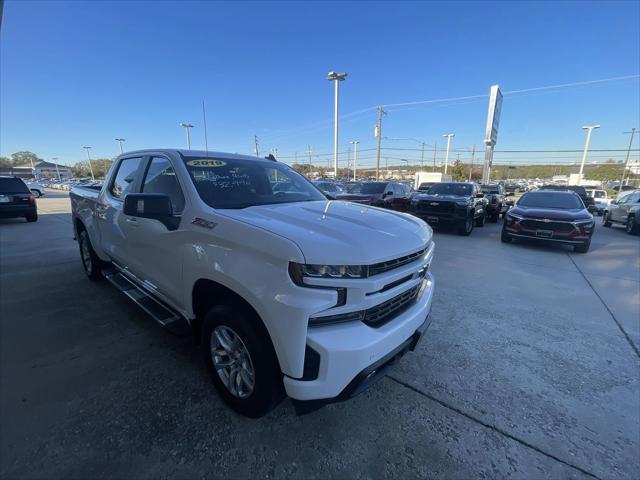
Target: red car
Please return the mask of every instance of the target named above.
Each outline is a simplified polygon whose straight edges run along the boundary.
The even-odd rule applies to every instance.
[[[526,193],[521,197],[513,208],[506,213],[503,225],[501,237],[502,242],[510,242],[515,238],[533,239],[542,241],[566,244],[574,246],[575,252],[586,253],[589,249],[595,223],[593,217],[587,210],[579,195],[570,191],[565,192],[545,190],[540,190]]]

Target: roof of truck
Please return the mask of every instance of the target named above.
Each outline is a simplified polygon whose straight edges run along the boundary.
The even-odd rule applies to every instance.
[[[212,158],[242,159],[247,160],[258,160],[269,161],[264,157],[259,157],[248,155],[234,153],[211,151],[180,149],[174,149],[164,148],[153,149],[152,148],[125,152],[119,156],[129,156],[133,154],[146,154],[155,153],[178,154],[185,157]]]

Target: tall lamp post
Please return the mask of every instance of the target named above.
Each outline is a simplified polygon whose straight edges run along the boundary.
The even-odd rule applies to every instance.
[[[357,147],[359,143],[359,141],[353,141],[349,142],[354,146],[354,154],[353,173],[353,180],[356,181],[357,167]]]
[[[58,176],[58,180],[61,181],[61,179],[60,175],[57,160],[58,162],[58,157],[52,157],[52,159],[56,168],[57,176]]]
[[[582,182],[582,178],[584,166],[588,155],[588,151],[592,132],[595,129],[600,128],[600,125],[595,125],[591,125],[583,126],[582,129],[587,130],[587,134],[580,168],[579,175],[579,184],[583,183]]]
[[[636,131],[636,127],[632,128],[630,132],[623,132],[626,134],[631,134],[631,136],[624,166],[622,176],[622,178],[620,182],[620,187],[619,192],[623,191],[622,190],[622,186],[624,182],[626,171],[628,167],[629,160],[631,148],[633,143],[634,136]],[[627,178],[627,184],[628,182],[628,176]]]
[[[449,156],[450,150],[451,138],[455,136],[455,135],[456,134],[450,133],[442,136],[447,138],[446,157],[445,156],[444,174],[446,175],[447,173]]]
[[[188,123],[181,123],[180,126],[184,128],[185,128],[186,133],[187,147],[190,151],[191,148],[190,137],[190,129],[194,127],[192,124]]]
[[[115,142],[116,140],[119,144],[121,155],[123,152],[123,144],[125,141],[125,139],[123,138],[115,138]]]
[[[91,162],[90,152],[88,151],[93,147],[89,146],[83,146],[83,147],[86,151],[92,180],[95,180],[94,174]]]
[[[328,73],[327,80],[334,82],[334,178],[337,178],[338,150],[338,124],[339,120],[338,116],[339,108],[338,110],[339,90],[339,82],[344,81],[348,74],[345,72],[340,73],[332,71]]]

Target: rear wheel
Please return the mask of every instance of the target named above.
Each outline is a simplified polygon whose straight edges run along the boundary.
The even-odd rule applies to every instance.
[[[99,258],[92,247],[89,237],[86,230],[82,230],[78,236],[78,240],[81,258],[84,270],[87,276],[92,280],[98,280],[102,278],[101,271],[104,266],[104,262]]]
[[[636,221],[635,217],[634,215],[630,215],[627,220],[626,224],[625,229],[627,233],[633,235],[637,235],[640,231],[640,227]]]
[[[34,197],[39,198],[41,195],[40,191],[35,189],[32,189],[31,192],[34,196]]]
[[[490,221],[493,223],[497,223],[499,219],[500,213],[500,209],[497,210],[491,214]]]
[[[36,222],[38,219],[38,215],[36,211],[35,213],[33,213],[25,215],[25,218],[27,222]]]
[[[603,214],[603,218],[602,223],[604,227],[611,227],[611,222],[609,218],[609,213],[605,211]]]
[[[281,373],[275,352],[265,328],[256,317],[241,306],[222,305],[212,307],[205,315],[202,332],[202,342],[205,360],[209,368],[215,387],[225,403],[239,414],[254,418],[261,417],[278,404],[284,396]]]
[[[476,221],[476,226],[479,227],[484,227],[484,226],[486,222],[486,212],[484,209],[481,215]]]
[[[467,217],[463,225],[458,231],[459,234],[464,236],[468,236],[473,230],[474,226],[474,222],[473,213],[470,213]]]

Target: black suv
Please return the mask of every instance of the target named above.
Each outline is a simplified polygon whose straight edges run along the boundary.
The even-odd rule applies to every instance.
[[[409,211],[416,216],[424,220],[432,226],[454,226],[461,235],[469,235],[475,226],[481,227],[485,225],[487,201],[478,184],[462,182],[435,183],[427,192],[418,194],[413,197],[410,203]]]
[[[582,200],[587,210],[591,210],[595,205],[595,199],[587,194],[586,188],[582,186],[572,185],[545,185],[539,188],[542,190],[568,191],[572,191],[578,194]]]
[[[16,177],[0,177],[0,218],[8,218],[25,217],[28,222],[36,222],[38,217],[35,198],[23,180]]]
[[[505,196],[504,187],[499,184],[486,184],[481,186],[481,190],[484,194],[487,201],[486,212],[487,216],[493,223],[497,222],[501,214],[506,213],[507,205],[504,198]]]

